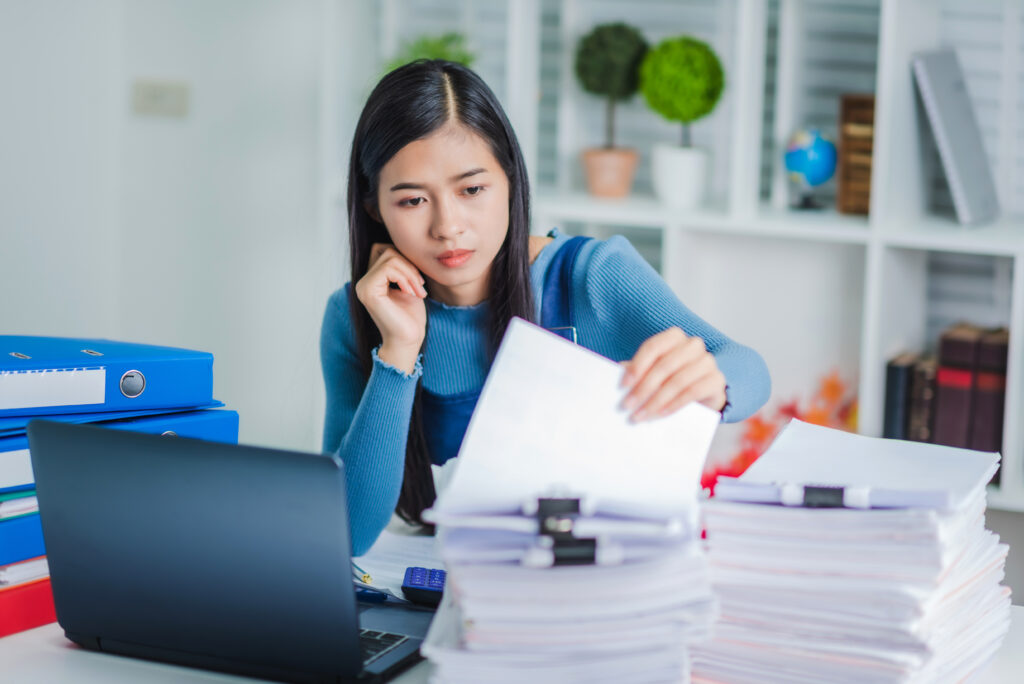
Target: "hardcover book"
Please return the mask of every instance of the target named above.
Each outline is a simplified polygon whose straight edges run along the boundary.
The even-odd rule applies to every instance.
[[[973,401],[980,343],[984,330],[977,326],[966,323],[959,323],[944,331],[939,342],[938,368],[936,376],[936,399],[933,443],[969,449],[973,409]]]

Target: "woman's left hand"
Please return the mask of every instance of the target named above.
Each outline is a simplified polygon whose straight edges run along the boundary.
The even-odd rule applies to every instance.
[[[635,422],[667,416],[694,400],[717,411],[722,411],[727,401],[725,377],[719,369],[713,355],[708,352],[702,339],[688,336],[679,328],[671,328],[646,340],[630,361],[622,362],[625,368],[621,386],[630,389],[620,406],[631,413],[631,420]]]

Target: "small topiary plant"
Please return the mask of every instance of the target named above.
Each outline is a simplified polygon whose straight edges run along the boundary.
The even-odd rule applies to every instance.
[[[648,45],[639,30],[619,22],[597,26],[579,40],[575,57],[575,73],[583,89],[591,94],[606,97],[606,117],[605,148],[614,148],[614,118],[616,102],[631,98],[637,91],[639,82],[638,68],[648,50]]]
[[[418,59],[440,59],[460,63],[468,67],[472,66],[475,56],[467,49],[465,37],[460,33],[454,31],[437,36],[421,36],[413,41],[404,43],[398,54],[384,66],[384,73],[388,73],[399,67]]]
[[[649,51],[641,64],[639,73],[640,89],[649,107],[668,120],[683,123],[682,145],[687,148],[691,145],[689,125],[712,111],[720,99],[724,86],[724,73],[721,63],[713,49],[706,43],[691,37],[683,36],[665,40]]]

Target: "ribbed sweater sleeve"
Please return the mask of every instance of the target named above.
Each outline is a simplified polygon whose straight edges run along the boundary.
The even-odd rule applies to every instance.
[[[581,344],[617,361],[630,359],[646,339],[671,327],[680,327],[687,335],[701,337],[726,379],[727,404],[723,413],[723,422],[738,422],[750,416],[767,401],[770,393],[770,378],[766,364],[755,350],[734,341],[709,324],[684,305],[665,282],[624,237],[616,236],[604,241],[592,240],[582,249],[573,273],[575,311],[581,336],[585,335],[591,339],[581,339]]]
[[[387,524],[398,500],[403,476],[407,439],[417,381],[423,372],[419,359],[412,374],[406,374],[380,360],[374,348],[372,352],[373,365],[369,380],[365,382],[356,349],[355,336],[348,305],[351,287],[347,285],[329,298],[322,325],[320,345],[322,367],[326,390],[326,405],[323,451],[336,453],[344,463],[347,489],[348,513],[353,556],[361,555],[369,549]]]

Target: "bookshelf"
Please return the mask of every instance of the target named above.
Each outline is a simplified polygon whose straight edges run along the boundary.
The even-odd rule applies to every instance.
[[[1002,484],[991,491],[992,507],[1024,512],[1024,173],[1024,9],[1017,0],[637,0],[628,4],[609,0],[511,0],[486,5],[458,0],[387,0],[382,3],[381,45],[442,26],[465,31],[481,57],[476,67],[505,103],[528,157],[534,187],[533,222],[537,234],[553,227],[600,236],[621,232],[633,239],[690,308],[730,335],[762,352],[774,376],[771,406],[811,394],[821,376],[834,369],[854,385],[859,397],[859,431],[881,435],[886,361],[900,351],[928,347],[943,323],[968,314],[982,323],[1009,325],[1010,337]],[[572,50],[578,37],[599,22],[623,20],[639,28],[651,43],[686,32],[713,44],[727,73],[726,91],[716,111],[693,127],[694,142],[713,151],[708,203],[694,211],[668,210],[653,197],[649,173],[651,144],[679,138],[676,129],[645,108],[640,97],[619,106],[616,139],[638,149],[642,158],[632,197],[604,201],[584,194],[579,151],[601,141],[603,106],[579,89],[572,71]],[[914,52],[948,45],[958,48],[998,181],[1004,217],[992,225],[966,229],[954,223],[933,150],[923,136],[908,60]],[[793,129],[813,124],[835,139],[839,94],[875,93],[875,141],[870,216],[791,211],[780,151]],[[713,450],[725,455],[736,443],[737,427],[725,426]],[[401,21],[430,8],[430,26]]]

